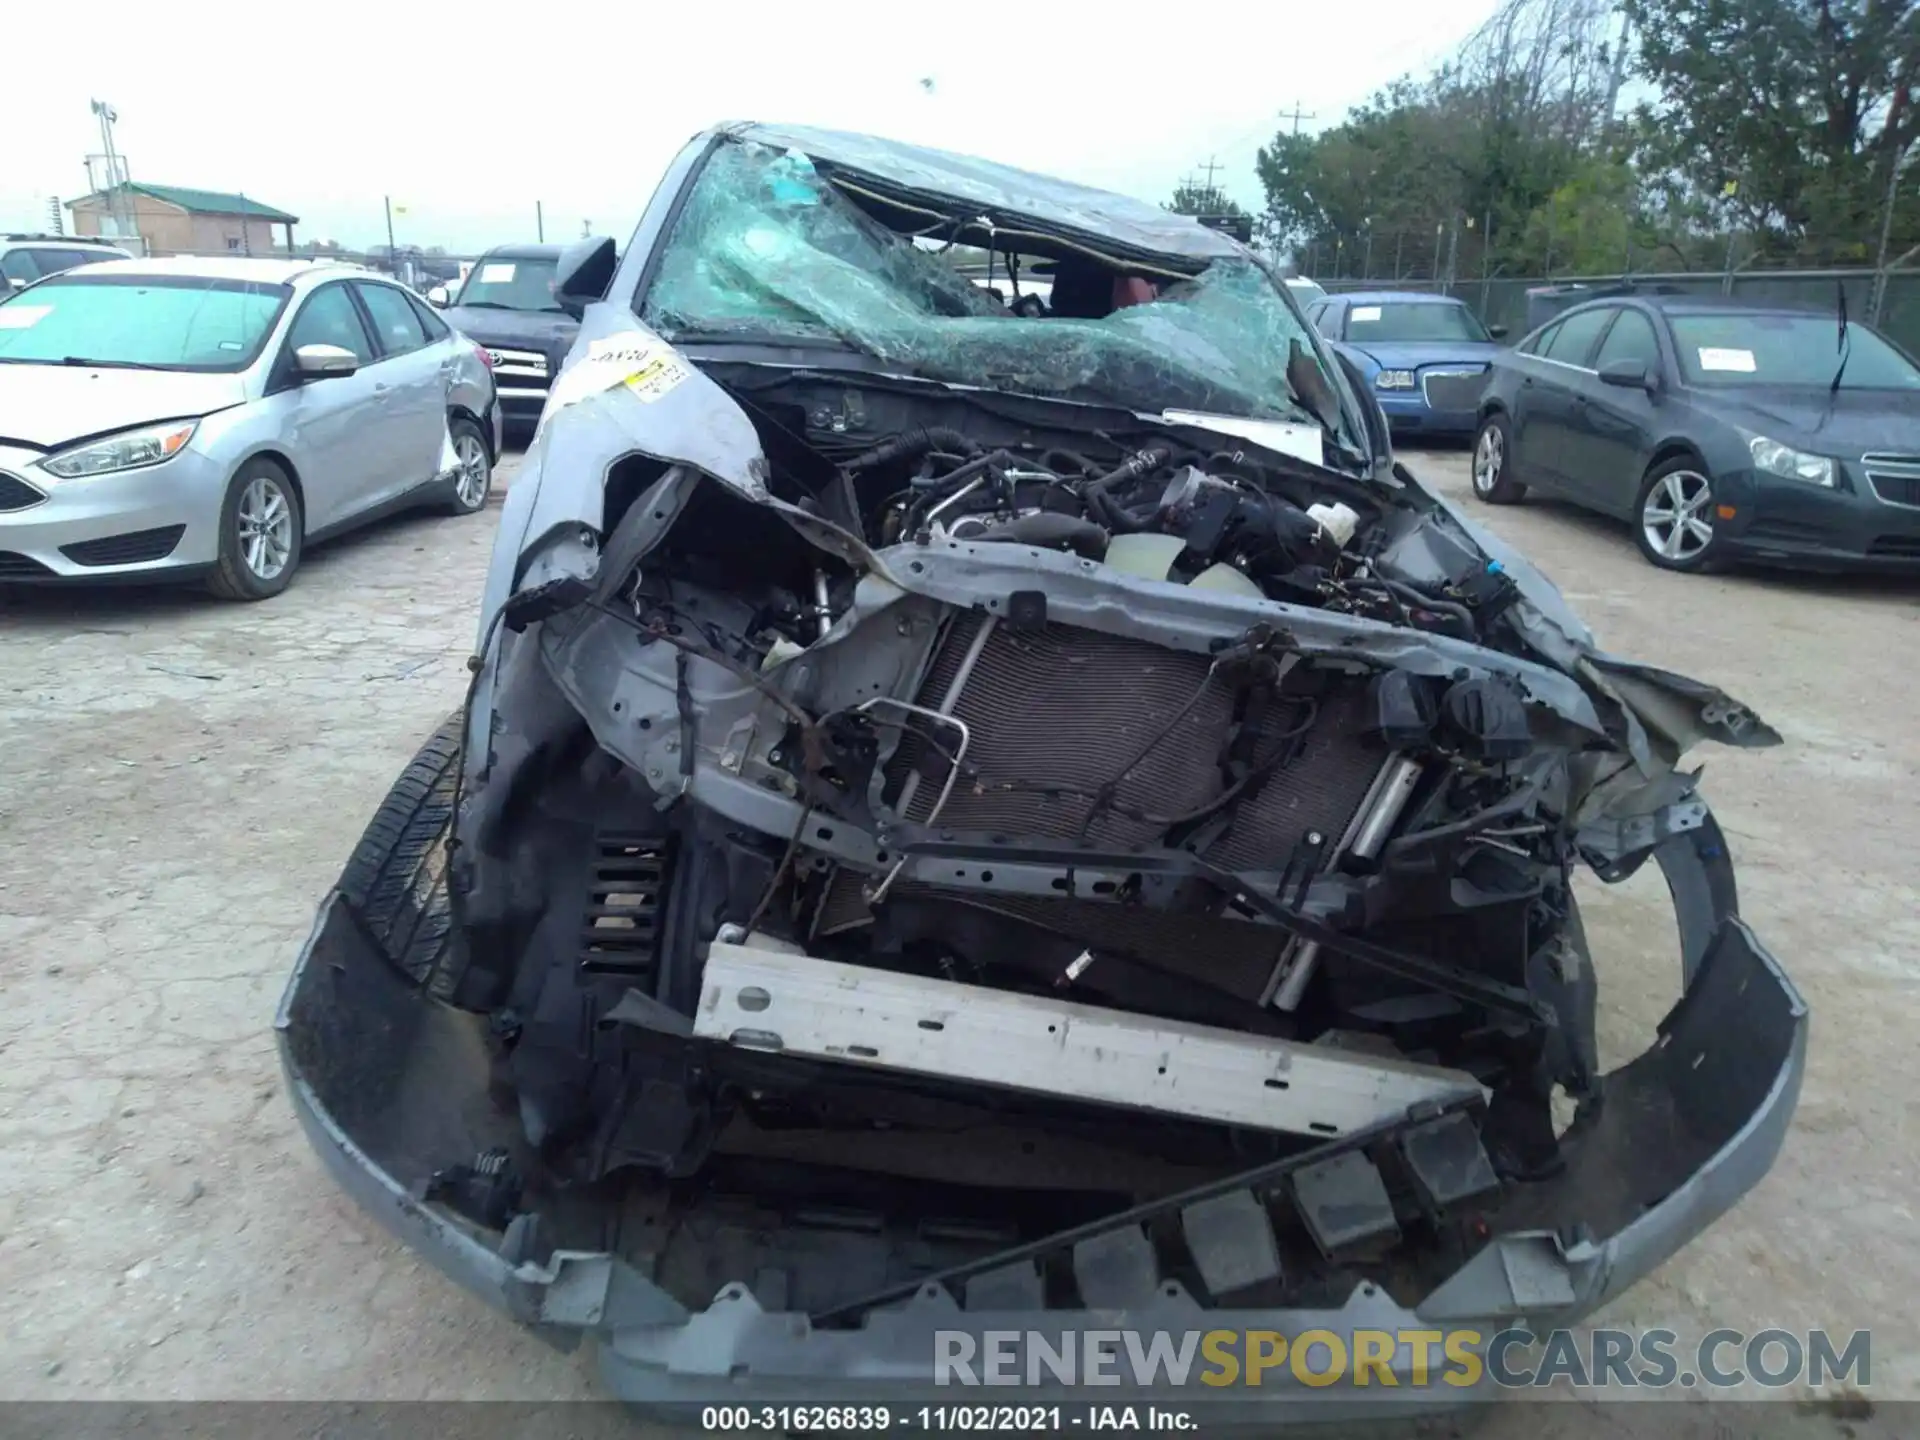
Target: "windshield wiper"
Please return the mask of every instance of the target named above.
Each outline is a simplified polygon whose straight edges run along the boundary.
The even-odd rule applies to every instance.
[[[165,370],[171,367],[145,362],[126,360],[115,360],[99,359],[69,355],[62,357],[59,363],[65,366],[93,368],[128,368],[146,370]]]

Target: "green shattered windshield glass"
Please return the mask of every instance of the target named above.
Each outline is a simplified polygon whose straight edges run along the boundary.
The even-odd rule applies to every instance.
[[[667,339],[730,337],[823,343],[851,348],[918,377],[1146,410],[1187,409],[1242,417],[1299,418],[1305,413],[1288,389],[1284,371],[1295,343],[1312,353],[1305,331],[1259,266],[1242,258],[1218,259],[1194,279],[1163,284],[1158,297],[1095,320],[1014,317],[992,293],[958,273],[942,257],[879,225],[823,178],[804,155],[751,144],[729,144],[712,156],[686,200],[641,313]]]

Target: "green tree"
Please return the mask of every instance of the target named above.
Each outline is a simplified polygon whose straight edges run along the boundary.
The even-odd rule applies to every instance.
[[[1624,206],[1621,225],[1639,224],[1632,183],[1611,125],[1613,95],[1623,73],[1609,0],[1507,0],[1448,64],[1424,79],[1402,78],[1351,112],[1341,124],[1313,136],[1279,135],[1260,152],[1256,168],[1266,196],[1265,222],[1270,232],[1325,267],[1409,278],[1513,268],[1529,255],[1543,264],[1559,200],[1608,193]]]
[[[1920,135],[1920,9],[1907,0],[1624,0],[1623,9],[1638,34],[1636,70],[1659,94],[1642,112],[1641,168],[1678,202],[1738,226],[1762,252],[1824,263],[1872,263],[1885,207],[1901,157]],[[1896,233],[1910,243],[1920,229],[1920,201],[1908,185]]]
[[[1237,217],[1245,216],[1248,212],[1215,186],[1198,185],[1190,182],[1183,182],[1175,188],[1172,198],[1163,208],[1183,215],[1225,215]]]

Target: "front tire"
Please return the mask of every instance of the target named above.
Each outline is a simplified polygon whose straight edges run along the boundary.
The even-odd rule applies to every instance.
[[[461,717],[456,713],[434,732],[393,785],[350,856],[337,887],[391,965],[418,986],[440,999],[449,1000],[465,969],[466,952],[455,932],[446,875],[446,843],[451,826],[462,746]]]
[[[1476,498],[1490,504],[1514,504],[1524,499],[1528,488],[1513,475],[1511,430],[1506,415],[1496,410],[1485,418],[1475,440],[1472,457],[1472,487]]]
[[[1713,482],[1704,465],[1693,456],[1683,456],[1662,463],[1649,471],[1636,500],[1634,515],[1635,538],[1644,557],[1657,568],[1684,573],[1699,573],[1713,567],[1720,554],[1720,538],[1715,529]]]
[[[276,462],[263,456],[247,462],[233,478],[221,505],[216,569],[207,584],[216,597],[249,603],[269,598],[287,589],[302,558],[304,521],[298,495],[288,473]]]
[[[449,431],[458,464],[451,482],[449,508],[453,513],[462,515],[475,513],[485,507],[492,483],[492,457],[486,440],[477,424],[463,417],[457,417],[449,421]]]

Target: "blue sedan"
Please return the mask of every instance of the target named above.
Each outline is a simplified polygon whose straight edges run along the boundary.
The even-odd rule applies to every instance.
[[[1307,308],[1308,317],[1324,337],[1344,350],[1361,367],[1395,433],[1471,437],[1477,426],[1479,397],[1505,327],[1486,328],[1461,300],[1412,292],[1347,292],[1315,301]]]

